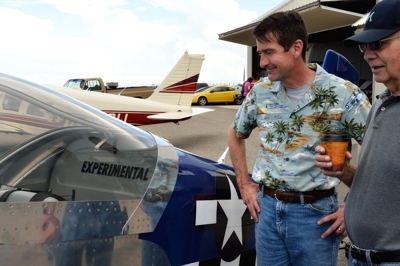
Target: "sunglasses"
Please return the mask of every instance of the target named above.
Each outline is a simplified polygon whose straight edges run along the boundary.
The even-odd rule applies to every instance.
[[[358,45],[361,52],[364,53],[367,49],[368,45],[372,51],[376,51],[380,49],[382,44],[381,42],[392,39],[396,38],[400,38],[400,36],[394,36],[389,38],[383,39],[370,43],[363,43]]]

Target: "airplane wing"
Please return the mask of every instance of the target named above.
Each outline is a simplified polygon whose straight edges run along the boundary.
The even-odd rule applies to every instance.
[[[170,112],[152,115],[150,115],[147,117],[148,119],[157,120],[181,120],[187,118],[189,118],[195,115],[202,114],[207,112],[214,111],[213,109],[203,108],[192,108],[192,112]]]

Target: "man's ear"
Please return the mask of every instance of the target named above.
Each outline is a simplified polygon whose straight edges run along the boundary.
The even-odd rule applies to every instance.
[[[302,56],[303,42],[299,39],[295,41],[292,46],[294,50],[294,54],[296,58],[300,56],[300,57]]]

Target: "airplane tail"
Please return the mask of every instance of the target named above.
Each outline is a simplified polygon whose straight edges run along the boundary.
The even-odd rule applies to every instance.
[[[194,92],[197,86],[197,83],[204,58],[204,54],[188,54],[186,51],[185,53],[166,77],[148,99],[152,101],[182,106],[191,106]]]
[[[358,72],[352,64],[342,55],[333,50],[329,49],[326,52],[322,66],[327,72],[335,75],[344,79],[346,79],[350,81],[354,84],[358,86],[359,82],[359,74]]]

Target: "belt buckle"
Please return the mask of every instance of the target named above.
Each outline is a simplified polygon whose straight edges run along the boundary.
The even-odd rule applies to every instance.
[[[359,249],[353,245],[352,244],[349,248],[350,251],[353,257],[353,258],[366,262],[368,261],[366,252],[363,250]],[[374,266],[381,263],[382,261],[380,257],[376,254],[370,253],[369,258],[370,256],[371,262],[372,262]]]
[[[277,193],[282,192],[287,192],[283,189],[276,189],[274,193],[274,196],[277,201],[282,202],[282,201],[277,198]]]
[[[350,252],[357,254],[359,256],[365,255],[363,254],[365,253],[361,250],[357,248],[353,245],[351,244],[349,248]]]

